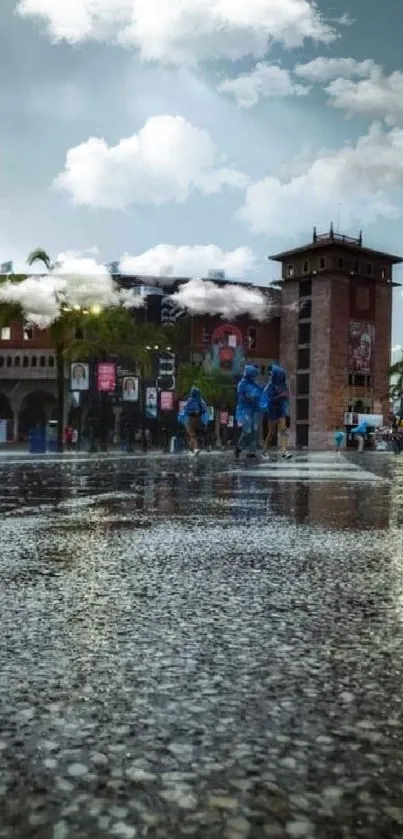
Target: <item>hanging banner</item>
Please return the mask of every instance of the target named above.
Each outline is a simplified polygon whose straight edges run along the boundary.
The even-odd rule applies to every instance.
[[[87,363],[73,362],[70,367],[70,389],[72,392],[76,391],[81,392],[89,390],[89,364]]]
[[[172,411],[173,407],[174,395],[172,391],[162,391],[160,394],[160,403],[161,411]]]
[[[209,421],[209,422],[213,422],[214,420],[215,414],[215,410],[213,406],[208,406],[207,411],[208,409]]]
[[[97,367],[97,384],[99,392],[110,393],[116,390],[116,365],[113,363],[99,363]]]
[[[349,322],[349,341],[348,345],[349,359],[349,372],[367,375],[371,374],[372,371],[375,339],[375,327],[372,323],[354,322]]]
[[[228,412],[222,412],[221,410],[220,415],[220,425],[225,426],[228,424]]]
[[[205,368],[219,370],[235,376],[241,375],[245,362],[244,338],[240,329],[236,326],[232,324],[222,324],[216,328],[211,337],[211,344],[206,356],[204,364]]]
[[[139,378],[135,376],[125,376],[122,381],[122,402],[138,402],[139,398]]]
[[[228,428],[234,428],[234,416],[232,415],[231,414],[228,418]]]
[[[146,387],[146,402],[145,409],[146,417],[150,419],[157,419],[157,388],[153,387]]]

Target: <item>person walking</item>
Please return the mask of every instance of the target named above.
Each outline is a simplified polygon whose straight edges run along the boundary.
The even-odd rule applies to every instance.
[[[340,426],[336,426],[333,439],[336,453],[339,455],[341,454],[341,450],[344,444],[346,435],[341,429]]]
[[[360,424],[351,430],[352,435],[355,435],[357,439],[357,449],[358,453],[363,453],[364,450],[365,440],[368,428],[368,424],[366,420],[363,420]]]
[[[236,420],[238,425],[241,426],[242,430],[235,449],[235,458],[239,459],[241,452],[245,451],[249,457],[256,457],[260,410],[260,401],[262,390],[260,386],[256,383],[256,379],[259,373],[259,369],[254,365],[247,364],[245,368],[243,375],[237,386],[237,397]]]
[[[399,419],[394,415],[392,422],[392,441],[393,451],[395,455],[401,455],[401,446],[402,440]]]
[[[284,459],[288,459],[292,457],[291,453],[287,451],[287,429],[289,425],[289,393],[286,370],[278,364],[273,364],[268,367],[269,377],[268,382],[263,392],[260,402],[261,409],[266,412],[267,416],[268,430],[263,454],[267,455],[270,444],[275,435],[276,431],[279,437],[280,449],[280,454]]]
[[[206,403],[203,399],[200,390],[194,386],[191,389],[189,396],[183,408],[178,417],[179,421],[185,426],[188,438],[189,445],[191,453],[195,456],[199,454],[200,450],[198,442],[198,435],[201,429],[201,425],[207,426],[209,419],[208,409]]]

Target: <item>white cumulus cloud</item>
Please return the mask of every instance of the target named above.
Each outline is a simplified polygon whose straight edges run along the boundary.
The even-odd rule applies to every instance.
[[[176,301],[180,307],[186,309],[193,315],[199,315],[207,313],[214,315],[220,315],[231,320],[243,314],[248,314],[253,318],[260,321],[266,320],[270,314],[270,304],[266,296],[256,288],[250,288],[239,285],[218,285],[205,279],[195,278],[181,286],[177,292],[171,296]]]
[[[261,98],[268,98],[306,95],[309,91],[308,87],[294,82],[289,71],[274,64],[260,62],[249,72],[232,79],[226,79],[218,86],[218,91],[234,96],[239,106],[247,109],[253,107]]]
[[[334,29],[325,22],[313,0],[214,0],[113,0],[19,0],[16,6],[17,12],[23,17],[36,17],[44,20],[53,39],[76,43],[92,39],[116,42],[136,48],[144,59],[179,64],[185,62],[194,64],[201,60],[212,58],[229,58],[235,60],[251,54],[258,58],[265,56],[269,42],[277,41],[289,48],[300,46],[307,37],[326,44],[336,37]]]
[[[54,181],[55,186],[67,192],[76,204],[99,208],[122,209],[133,203],[161,205],[169,201],[184,202],[193,190],[208,194],[216,194],[225,186],[240,188],[246,186],[247,178],[234,168],[223,166],[216,148],[208,132],[195,126],[180,116],[161,115],[149,118],[138,134],[121,140],[116,146],[109,146],[104,139],[92,138],[68,151],[64,170]]]
[[[81,310],[90,310],[94,307],[103,309],[112,307],[137,308],[144,306],[144,298],[134,290],[120,290],[105,267],[99,264],[93,259],[76,255],[62,254],[58,257],[54,270],[47,276],[31,276],[18,283],[7,281],[0,285],[0,302],[17,303],[22,307],[27,321],[36,325],[40,328],[45,328],[52,324],[60,315],[63,309],[73,309],[78,306]]]
[[[358,114],[367,116],[373,119],[384,119],[390,124],[403,124],[403,72],[397,71],[388,76],[384,75],[381,69],[375,69],[368,78],[355,81],[348,79],[338,78],[331,82],[327,89],[330,99],[330,104],[335,108],[345,110],[347,114],[352,115]]]
[[[351,57],[345,58],[329,58],[320,56],[309,62],[304,64],[297,64],[294,69],[294,73],[301,78],[312,83],[327,83],[333,79],[340,78],[348,79],[357,77],[364,78],[370,75],[377,67],[376,63],[371,59],[361,61],[357,61]]]
[[[328,223],[336,214],[340,203],[344,226],[350,220],[370,222],[381,216],[389,218],[398,218],[402,211],[392,202],[391,193],[403,188],[403,130],[398,128],[386,131],[378,124],[374,124],[367,135],[361,137],[355,145],[348,145],[336,151],[318,157],[304,172],[286,180],[270,175],[247,188],[245,203],[237,213],[254,232],[283,236],[291,229],[301,233],[313,224]]]
[[[161,244],[139,255],[125,255],[120,261],[120,270],[123,274],[158,277],[169,282],[171,278],[191,277],[207,277],[209,270],[219,270],[224,271],[228,278],[241,278],[247,273],[252,271],[256,265],[256,259],[252,251],[247,247],[239,247],[232,251],[226,252],[214,245],[176,246]]]

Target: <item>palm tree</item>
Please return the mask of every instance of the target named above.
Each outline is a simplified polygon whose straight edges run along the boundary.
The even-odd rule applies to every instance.
[[[38,248],[29,253],[27,260],[27,263],[30,267],[37,262],[41,262],[45,267],[48,274],[52,269],[53,265],[47,252],[44,249]]]
[[[64,434],[65,392],[65,363],[66,347],[71,334],[69,319],[64,316],[60,316],[50,327],[50,334],[56,357],[57,393],[57,421],[58,425],[57,442],[57,451],[63,452]],[[27,264],[31,266],[38,262],[42,263],[49,274],[54,266],[48,253],[43,249],[37,248],[28,255]]]

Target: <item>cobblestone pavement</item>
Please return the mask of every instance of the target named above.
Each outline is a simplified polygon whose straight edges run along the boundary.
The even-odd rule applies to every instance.
[[[0,838],[21,839],[96,839],[111,838],[283,839],[378,839],[403,836],[403,592],[402,507],[403,459],[372,454],[335,461],[336,457],[297,458],[288,465],[236,466],[226,457],[127,459],[2,460],[0,464]]]

